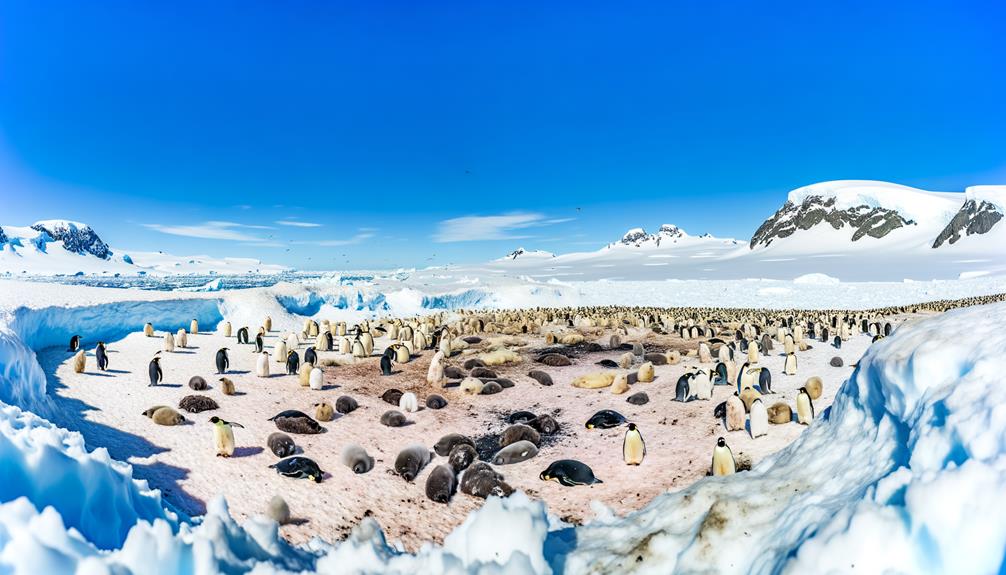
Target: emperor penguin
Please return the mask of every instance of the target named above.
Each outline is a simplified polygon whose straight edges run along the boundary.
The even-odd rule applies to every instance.
[[[155,334],[153,325],[150,323],[146,323],[144,327],[144,333],[146,337],[154,337]]]
[[[730,379],[728,371],[728,367],[726,362],[721,361],[717,363],[712,378],[714,385],[730,385]]]
[[[773,393],[771,389],[771,374],[767,367],[758,367],[758,379],[757,383],[760,391],[763,394],[769,394]]]
[[[187,333],[184,328],[180,328],[177,332],[176,337],[176,342],[177,346],[183,348],[187,348]]]
[[[86,354],[84,350],[78,350],[74,356],[73,360],[74,362],[74,372],[79,374],[84,373],[86,366]]]
[[[339,342],[339,353],[344,354],[349,354],[351,351],[351,343],[348,337],[344,336],[341,336]]]
[[[277,363],[285,363],[287,359],[287,348],[286,341],[281,339],[276,345],[274,349],[274,352]]]
[[[768,428],[768,418],[767,409],[760,398],[757,398],[752,402],[750,410],[749,429],[752,439],[767,434]]]
[[[315,390],[322,390],[324,385],[324,378],[323,369],[316,367],[311,369],[309,377],[309,385],[310,389]]]
[[[175,342],[173,334],[170,332],[166,332],[164,338],[164,351],[169,352],[175,352]]]
[[[216,451],[216,455],[220,457],[229,457],[233,455],[235,448],[235,444],[233,431],[233,427],[244,427],[240,424],[226,421],[216,416],[212,416],[209,421],[214,425],[214,446]]]
[[[451,348],[450,333],[445,331],[446,332],[441,332],[441,338],[439,344],[439,351],[443,353],[444,357],[450,357],[452,350]]]
[[[231,337],[232,333],[232,326],[230,322],[225,322],[223,325],[222,330],[224,338],[225,337]]]
[[[215,362],[218,374],[223,374],[227,372],[229,365],[228,348],[220,348],[216,353]]]
[[[269,368],[269,352],[262,351],[258,356],[256,363],[256,373],[258,377],[269,377],[270,373]]]
[[[381,358],[380,363],[380,367],[382,376],[387,376],[392,375],[392,364],[390,355],[384,354]]]
[[[787,333],[784,340],[784,352],[788,355],[794,353],[796,348],[795,344],[795,340],[793,336]]]
[[[796,398],[797,416],[798,423],[806,425],[809,425],[813,422],[815,415],[813,403],[807,390],[805,387],[801,387]]]
[[[748,363],[753,364],[757,364],[759,361],[759,353],[757,345],[754,341],[748,343],[747,353]]]
[[[352,353],[353,357],[358,358],[363,358],[367,357],[366,349],[364,345],[358,336],[353,340],[352,347]]]
[[[789,375],[796,375],[797,371],[797,357],[795,353],[791,353],[786,356],[783,370],[784,374]]]
[[[70,340],[69,345],[69,351],[74,353],[78,351],[80,346],[80,335],[73,335]]]
[[[296,375],[298,372],[300,364],[300,360],[299,356],[296,351],[292,350],[287,351],[286,364],[287,375]]]
[[[108,358],[104,342],[99,341],[95,349],[95,353],[97,365],[99,369],[103,371],[107,370],[108,366]]]
[[[372,335],[369,331],[364,331],[359,337],[362,344],[363,344],[366,355],[368,357],[373,353],[374,345],[374,339]]]
[[[841,349],[842,341],[842,340],[841,336],[837,335],[836,335],[833,340],[833,346],[837,349]]]
[[[627,465],[638,465],[642,463],[646,453],[645,443],[637,427],[634,423],[629,423],[623,441],[623,459]]]
[[[198,335],[199,331],[199,324],[197,319],[192,319],[190,323],[190,327],[189,332],[194,335]]]
[[[713,385],[708,372],[704,369],[698,369],[695,373],[690,385],[690,390],[697,400],[710,400],[712,396]]]
[[[155,355],[148,365],[148,373],[150,382],[148,386],[155,386],[163,380],[163,374],[162,369],[159,363],[160,359],[159,355]]]
[[[286,339],[286,346],[288,350],[296,350],[299,345],[299,340],[296,334],[290,332]]]
[[[749,387],[753,387],[753,370],[748,362],[745,362],[740,369],[737,380],[737,391],[740,392]]]
[[[675,400],[681,402],[688,402],[692,394],[690,387],[690,380],[694,377],[694,373],[685,373],[679,377],[676,385]]]
[[[270,316],[266,316],[265,320],[264,318],[263,326],[266,332],[268,332],[272,330],[272,320]]]
[[[255,353],[262,353],[264,350],[264,340],[262,334],[257,334],[255,338]]]
[[[726,363],[732,359],[731,354],[731,349],[727,344],[723,344],[718,347],[717,353],[717,357],[720,362]]]
[[[317,353],[314,347],[309,347],[305,350],[304,357],[304,363],[310,364],[313,366],[318,366],[318,360]]]
[[[245,325],[245,327],[240,327],[237,333],[237,340],[238,344],[249,344],[249,336],[248,329]]]
[[[713,451],[712,464],[712,476],[722,476],[734,474],[736,471],[736,464],[732,452],[726,443],[724,437],[719,437]]]
[[[401,364],[408,363],[411,358],[411,352],[407,346],[400,344],[395,347],[395,362]]]

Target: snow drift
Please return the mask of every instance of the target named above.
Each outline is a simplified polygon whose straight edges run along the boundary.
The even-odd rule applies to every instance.
[[[1006,553],[1006,423],[1006,390],[1003,386],[1006,303],[951,312],[902,326],[894,335],[872,346],[828,410],[796,442],[748,472],[724,478],[708,478],[682,491],[664,494],[640,511],[619,518],[599,507],[597,519],[577,528],[548,516],[545,506],[519,493],[506,500],[490,499],[439,546],[429,545],[414,554],[400,552],[370,520],[360,524],[346,541],[333,545],[318,540],[302,548],[291,548],[279,538],[275,524],[256,518],[238,527],[220,499],[211,504],[206,517],[176,525],[155,494],[130,478],[131,466],[110,460],[101,449],[87,453],[79,437],[10,406],[0,407],[0,452],[5,481],[0,490],[0,565],[25,573],[108,572],[222,572],[233,573],[314,570],[325,573],[366,572],[423,573],[665,573],[671,571],[738,573],[865,571],[992,573],[1001,571]],[[49,342],[41,323],[27,341]]]

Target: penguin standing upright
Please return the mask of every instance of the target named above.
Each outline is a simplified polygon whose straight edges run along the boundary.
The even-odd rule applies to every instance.
[[[388,376],[392,374],[392,366],[391,357],[386,354],[381,356],[380,365],[382,376]]]
[[[768,430],[768,416],[766,407],[759,397],[752,402],[750,410],[749,429],[752,439],[767,434]]]
[[[95,349],[96,361],[99,369],[106,372],[108,365],[108,359],[106,350],[104,342],[99,341]]]
[[[758,379],[758,385],[760,393],[765,394],[772,394],[771,385],[771,374],[769,370],[763,367],[764,368],[759,368]]]
[[[314,347],[309,347],[305,350],[304,357],[304,362],[311,365],[316,366],[318,365],[318,361],[317,354]]]
[[[190,323],[190,327],[189,332],[194,335],[197,335],[199,332],[199,324],[197,319],[192,319]]]
[[[256,375],[259,377],[269,377],[270,373],[269,366],[269,356],[268,352],[262,351],[258,356],[256,363]]]
[[[840,335],[836,335],[834,338],[833,342],[833,346],[837,349],[841,349],[842,341]]]
[[[322,369],[316,367],[311,370],[309,376],[309,385],[310,389],[315,390],[322,390],[324,386],[324,374]]]
[[[218,350],[216,354],[215,361],[216,366],[218,374],[225,374],[229,367],[229,358],[227,353],[228,349],[226,347]]]
[[[233,455],[235,448],[235,444],[233,432],[233,427],[244,427],[240,424],[226,421],[216,416],[212,416],[209,421],[214,425],[214,447],[216,451],[216,455],[222,457],[229,457]]]
[[[300,364],[300,360],[299,356],[295,350],[289,350],[287,355],[286,362],[287,375],[296,375],[298,372]]]
[[[726,443],[724,437],[719,437],[713,451],[712,464],[712,476],[721,476],[730,475],[736,472],[736,464],[732,452]]]
[[[148,366],[148,372],[150,381],[149,386],[155,386],[163,380],[163,373],[159,361],[160,357],[156,355],[150,362]]]
[[[629,423],[623,441],[623,458],[626,464],[631,465],[638,465],[642,463],[646,453],[645,443],[637,427],[634,423]]]
[[[352,353],[353,357],[360,358],[368,357],[364,346],[358,336],[353,340],[352,347]]]
[[[688,402],[691,394],[690,389],[690,381],[694,374],[692,373],[686,373],[679,377],[676,385],[675,400],[681,402]]]
[[[795,353],[791,353],[786,356],[784,364],[784,368],[783,372],[787,375],[796,375],[797,371],[797,358]]]
[[[280,339],[280,341],[276,344],[274,348],[275,360],[278,363],[285,363],[288,357],[288,349],[287,344],[285,340]]]
[[[264,342],[262,334],[257,334],[255,340],[255,353],[262,353],[264,350]]]
[[[247,327],[240,327],[237,333],[237,340],[238,344],[249,344],[249,335]]]
[[[231,337],[232,333],[232,326],[230,322],[225,322],[223,325],[222,330],[224,338],[225,337]]]
[[[166,332],[164,338],[164,351],[169,352],[175,352],[175,342],[173,334],[170,332]]]
[[[815,416],[813,404],[809,394],[805,387],[800,387],[796,401],[797,411],[797,419],[799,424],[810,425],[813,421]]]
[[[713,386],[707,371],[703,369],[699,369],[695,373],[689,385],[690,391],[695,398],[699,400],[708,400],[712,399]]]
[[[80,335],[73,335],[70,340],[69,345],[69,351],[74,353],[78,351],[80,346]]]

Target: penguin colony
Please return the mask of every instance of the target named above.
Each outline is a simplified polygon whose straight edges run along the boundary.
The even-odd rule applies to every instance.
[[[1003,295],[872,310],[775,311],[719,308],[652,308],[606,307],[444,312],[422,317],[367,320],[356,323],[306,320],[300,332],[274,333],[271,318],[263,318],[261,326],[220,325],[228,345],[211,350],[203,372],[176,382],[165,382],[163,365],[203,333],[195,319],[185,328],[162,331],[147,323],[143,334],[153,339],[148,367],[148,386],[182,386],[176,405],[155,405],[142,414],[155,425],[179,427],[177,432],[198,435],[202,426],[207,448],[220,458],[230,458],[244,446],[270,468],[282,477],[323,483],[338,465],[358,475],[381,469],[396,475],[432,502],[449,505],[458,494],[480,498],[511,493],[514,489],[506,480],[507,465],[537,465],[539,479],[567,489],[604,484],[605,475],[620,475],[647,462],[646,432],[619,412],[619,405],[645,406],[655,394],[673,398],[677,402],[710,402],[708,414],[723,434],[709,444],[704,473],[714,476],[734,474],[742,467],[727,443],[731,433],[745,433],[754,439],[772,435],[774,425],[812,425],[825,386],[819,374],[802,372],[799,356],[813,346],[841,350],[843,343],[856,336],[876,341],[892,334],[899,316],[999,301]],[[317,457],[297,445],[298,436],[319,434],[339,425],[405,427],[440,410],[477,408],[480,396],[499,394],[515,407],[500,420],[494,444],[488,448],[476,429],[453,430],[431,446],[404,442],[388,457],[373,457],[390,446],[367,445],[365,441],[343,444],[338,457]],[[253,445],[243,424],[226,420],[228,405],[240,401],[242,383],[253,378],[269,379],[291,374],[306,399],[261,419],[276,428],[263,445]],[[618,434],[624,471],[608,466],[596,470],[579,460],[550,456],[551,437],[575,426],[592,434]],[[577,389],[573,393],[607,394],[609,406],[583,421],[572,421],[557,414],[521,410],[535,404],[534,389],[559,385]],[[354,390],[337,385],[342,369],[364,369],[385,388],[362,411]],[[425,354],[430,366],[404,390],[396,389],[404,366]],[[640,332],[679,337],[685,345],[678,349],[649,349]],[[70,339],[74,371],[85,374],[87,334]],[[96,342],[93,353],[98,370],[107,370],[109,343]],[[786,401],[776,390],[774,380],[796,382],[799,377],[798,392]],[[670,382],[659,370],[684,363],[685,372]],[[590,370],[574,378],[561,376],[563,366],[588,366]],[[722,385],[731,391],[724,402],[713,405],[714,389]],[[775,374],[764,364],[767,357],[782,357],[782,369]],[[289,520],[291,511],[280,498],[275,516]],[[596,448],[585,443],[584,455]],[[384,352],[374,353],[378,339]]]

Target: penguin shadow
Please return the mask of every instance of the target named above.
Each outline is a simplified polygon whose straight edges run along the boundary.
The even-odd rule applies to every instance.
[[[243,391],[236,391],[232,394],[231,395],[236,397],[239,396],[244,396],[248,395],[248,393]]]
[[[110,378],[114,378],[115,376],[107,373],[98,371],[99,372],[92,372],[84,371],[83,375],[99,377]]]
[[[309,520],[305,518],[290,518],[285,522],[285,526],[286,525],[300,526],[309,523]],[[331,476],[326,473],[323,479],[327,479]]]
[[[236,447],[231,457],[236,458],[248,457],[260,454],[264,451],[264,448],[257,446],[253,447]]]
[[[169,465],[162,462],[156,462],[151,464],[132,464],[134,478],[147,480],[151,487],[160,489],[166,501],[176,507],[183,513],[192,516],[205,515],[207,510],[205,501],[188,493],[178,485],[190,475],[189,469]]]
[[[192,355],[196,354],[196,351],[188,351],[196,348],[186,348],[183,350],[179,350],[177,349],[173,352],[171,353],[177,354],[188,355]]]
[[[329,391],[341,388],[343,386],[336,384],[326,384],[321,387],[320,391]]]
[[[114,374],[130,374],[133,372],[126,370],[112,369],[108,369],[104,371],[107,373]]]
[[[251,373],[251,371],[249,370],[227,370],[224,375],[246,375]]]
[[[461,381],[462,380],[456,380],[452,381],[448,381],[447,383],[444,383],[442,387],[445,389],[455,388],[460,387]]]
[[[185,387],[181,384],[170,384],[160,383],[155,386],[151,386],[153,387],[170,388],[180,388]]]

